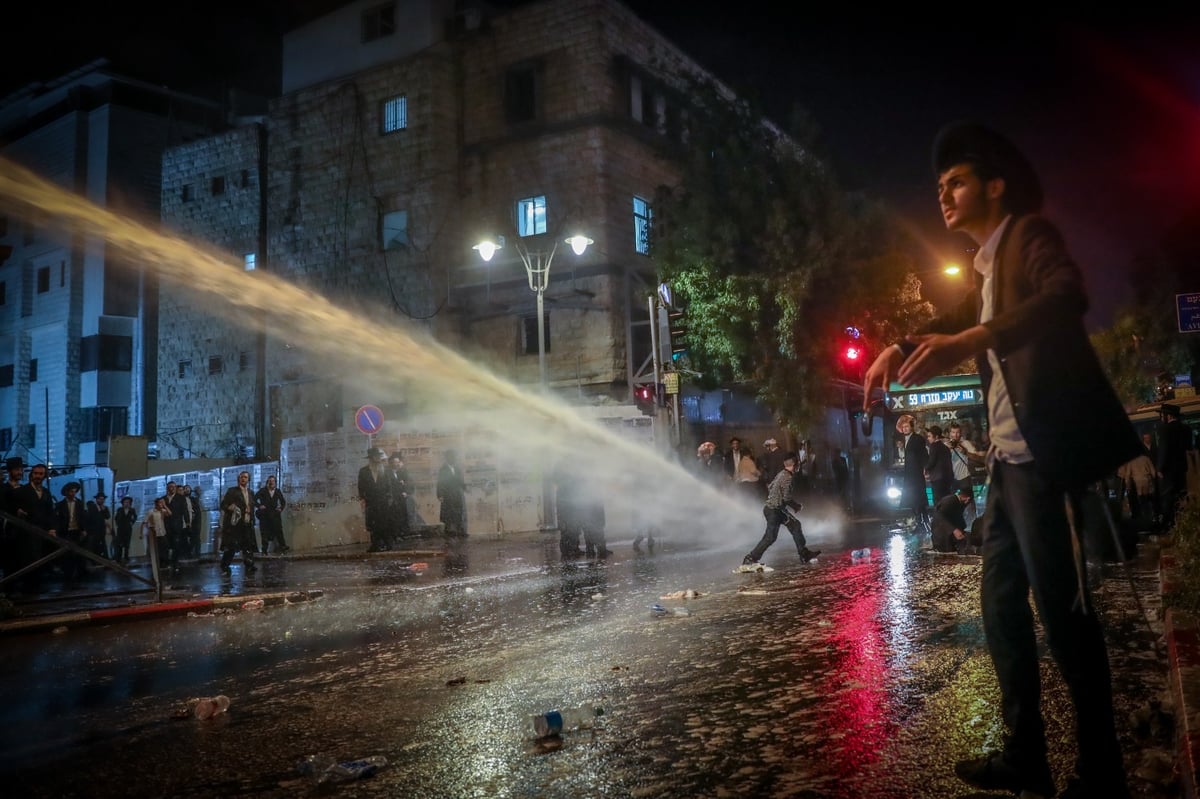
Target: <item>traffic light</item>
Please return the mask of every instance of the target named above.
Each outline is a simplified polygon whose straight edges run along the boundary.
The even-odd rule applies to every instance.
[[[838,354],[842,373],[848,378],[857,379],[861,376],[866,365],[867,352],[864,340],[860,329],[854,326],[847,326],[844,330]]]
[[[672,361],[677,362],[686,356],[688,351],[686,340],[687,328],[683,310],[676,310],[668,313],[668,332],[670,347],[670,356]]]
[[[657,395],[656,388],[653,384],[645,383],[635,385],[633,390],[635,402],[638,408],[643,414],[652,416],[657,414]]]

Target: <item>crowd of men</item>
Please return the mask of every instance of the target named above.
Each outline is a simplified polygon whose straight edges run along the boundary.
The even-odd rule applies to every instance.
[[[99,571],[94,560],[73,550],[41,562],[60,548],[32,528],[82,548],[98,557],[128,568],[134,531],[140,530],[154,567],[178,573],[182,561],[195,560],[200,556],[205,534],[211,530],[199,488],[168,481],[165,494],[155,498],[153,507],[140,516],[132,496],[122,496],[118,508],[110,508],[102,489],[85,502],[81,497],[81,482],[69,481],[60,488],[60,498],[54,497],[49,485],[48,468],[43,464],[26,465],[21,457],[9,457],[5,464],[7,478],[0,488],[0,510],[6,515],[0,531],[0,570],[5,578],[5,592],[37,593],[49,575],[58,575],[69,584]],[[273,548],[277,554],[290,551],[283,534],[282,513],[287,504],[272,475],[257,492],[248,493],[238,514],[233,514],[228,501],[222,501],[216,548],[231,553],[240,548],[252,571],[252,555]],[[249,476],[243,472],[238,485],[244,489]],[[262,534],[261,544],[254,530],[256,519]],[[16,580],[6,579],[24,571]]]

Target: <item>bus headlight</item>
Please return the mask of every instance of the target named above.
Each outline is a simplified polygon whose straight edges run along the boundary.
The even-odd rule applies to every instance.
[[[902,492],[898,487],[894,486],[888,486],[886,490],[886,497],[890,500],[898,500],[900,497]]]

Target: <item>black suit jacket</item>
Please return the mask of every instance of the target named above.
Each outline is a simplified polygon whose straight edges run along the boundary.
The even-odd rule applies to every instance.
[[[1027,442],[1039,473],[1064,487],[1078,488],[1103,478],[1140,453],[1142,446],[1090,343],[1083,322],[1088,302],[1080,270],[1069,254],[1058,228],[1041,216],[1012,217],[1000,241],[995,264],[993,318],[985,323],[994,337],[994,344],[1020,431]],[[957,306],[932,321],[923,332],[953,334],[978,324],[981,305],[982,276],[974,272],[974,287]],[[993,375],[985,352],[976,354],[986,397]],[[916,347],[907,342],[900,345],[907,357]]]

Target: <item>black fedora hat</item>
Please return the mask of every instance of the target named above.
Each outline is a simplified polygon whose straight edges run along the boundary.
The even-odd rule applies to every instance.
[[[5,469],[10,470],[19,468],[24,469],[26,465],[21,457],[17,456],[18,457],[10,457],[6,459]]]
[[[936,177],[957,164],[972,163],[979,169],[983,178],[999,177],[1005,180],[1005,205],[1013,214],[1037,213],[1042,208],[1043,191],[1035,169],[1022,152],[1008,139],[999,133],[979,123],[967,121],[958,121],[947,125],[940,130],[935,138],[933,149],[933,168]]]
[[[81,490],[81,483],[74,481],[72,481],[67,483],[62,487],[61,492],[65,496],[67,492],[73,489],[77,491]]]
[[[378,457],[382,458],[386,457],[386,453],[381,449],[377,447],[372,447],[368,449],[366,456],[367,458],[371,458]]]

